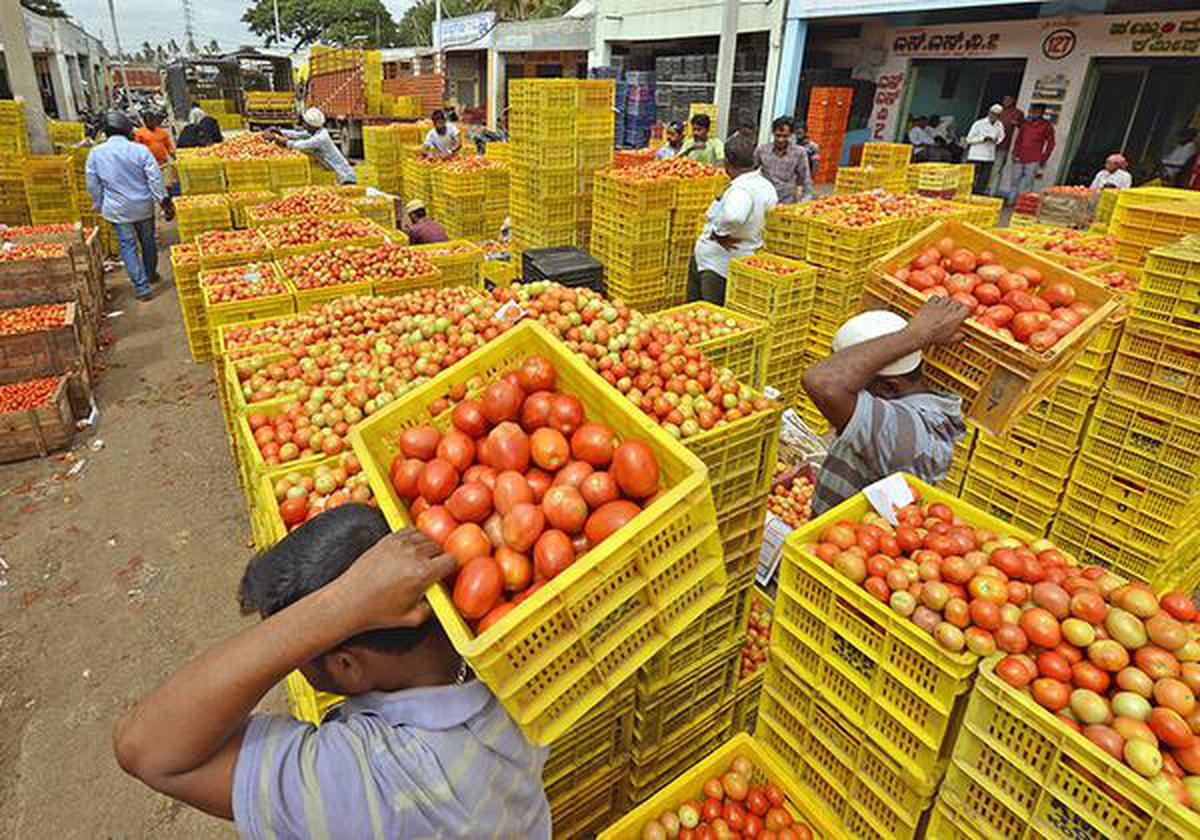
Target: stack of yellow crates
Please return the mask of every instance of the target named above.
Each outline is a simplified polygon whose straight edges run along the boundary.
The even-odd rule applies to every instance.
[[[29,224],[29,214],[23,174],[23,158],[29,152],[24,111],[21,101],[0,100],[0,223],[11,225]]]
[[[613,129],[613,84],[611,80],[523,79],[509,81],[509,123],[511,152],[510,197],[514,250],[576,244],[579,238],[580,206],[591,188],[596,170],[611,160]]]
[[[589,250],[605,267],[606,288],[610,297],[619,298],[635,309],[646,312],[664,308],[665,298],[670,208],[675,186],[672,179],[652,178],[636,169],[614,170],[599,173],[595,181],[591,240]]]
[[[731,259],[726,292],[726,306],[736,312],[766,321],[769,335],[765,381],[787,403],[795,402],[800,392],[800,379],[804,366],[804,354],[810,322],[814,316],[814,300],[817,288],[818,273],[815,268],[801,261],[765,253]]]
[[[393,123],[383,125],[364,125],[363,130],[363,150],[365,163],[374,167],[375,177],[377,188],[392,194],[398,194],[400,178],[399,174],[400,166],[398,134],[393,128]]]
[[[79,220],[80,214],[77,199],[73,157],[66,155],[37,155],[26,157],[23,164],[23,174],[31,224],[48,224],[71,223]]]
[[[175,201],[180,242],[188,243],[193,242],[198,234],[213,230],[230,230],[234,227],[230,205],[225,195],[200,194],[193,196],[182,196]]]
[[[1115,260],[1121,266],[1137,268],[1144,264],[1151,249],[1177,242],[1183,236],[1200,232],[1200,194],[1193,191],[1159,187],[1142,187],[1122,191],[1115,201],[1108,231],[1116,237]]]
[[[704,223],[706,213],[713,200],[723,191],[729,180],[722,170],[696,166],[690,175],[681,174],[678,180],[670,209],[667,272],[664,306],[676,306],[686,301],[688,267],[696,242]]]
[[[906,143],[893,143],[869,142],[864,144],[861,161],[861,167],[879,170],[884,174],[879,176],[879,187],[890,192],[902,192],[907,188],[908,171],[913,147]]]
[[[49,119],[47,122],[51,143],[55,145],[71,145],[83,141],[85,136],[85,128],[82,122]]]
[[[431,215],[445,226],[447,234],[453,239],[479,240],[485,237],[486,170],[482,165],[484,159],[469,158],[440,162],[433,170]]]
[[[485,169],[484,229],[486,238],[498,237],[502,226],[510,211],[510,169],[507,162],[497,162],[497,165]]]
[[[1200,321],[1194,313],[1200,297],[1200,237],[1191,236],[1172,246],[1151,250],[1101,397],[1095,406],[1059,513],[1050,536],[1086,563],[1100,563],[1159,588],[1193,590],[1200,578],[1200,452]],[[1155,205],[1164,213],[1168,205]]]

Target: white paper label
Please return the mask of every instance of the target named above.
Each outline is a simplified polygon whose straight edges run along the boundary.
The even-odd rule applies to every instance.
[[[864,488],[863,492],[867,499],[878,513],[894,526],[897,525],[895,510],[902,508],[916,500],[911,489],[900,473],[894,473],[881,480]]]
[[[777,400],[783,395],[777,389],[771,386],[764,386],[763,393],[768,399]]]
[[[493,316],[495,319],[508,321],[515,323],[522,319],[526,313],[515,301],[510,300],[496,310]]]
[[[760,586],[767,586],[775,574],[779,565],[784,541],[794,529],[783,520],[773,514],[768,512],[766,516],[759,561],[756,573],[756,580]]]

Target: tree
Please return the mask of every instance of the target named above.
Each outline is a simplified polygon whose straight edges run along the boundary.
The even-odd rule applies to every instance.
[[[418,0],[403,13],[398,28],[398,46],[431,46],[433,25],[436,18],[435,0]],[[443,18],[459,17],[487,10],[488,4],[475,0],[443,0]]]
[[[43,17],[64,18],[68,17],[67,12],[63,9],[58,0],[21,0],[21,5],[25,8]]]
[[[350,45],[357,44],[369,46],[394,46],[397,40],[396,23],[381,0],[278,0],[280,34],[297,49],[310,44],[319,42]],[[242,20],[256,35],[263,36],[267,45],[276,45],[274,9],[272,0],[256,0],[242,15]]]

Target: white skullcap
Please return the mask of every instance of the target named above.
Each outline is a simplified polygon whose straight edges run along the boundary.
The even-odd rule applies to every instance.
[[[303,113],[303,121],[308,125],[314,128],[321,128],[325,122],[325,116],[319,108],[314,107],[310,107]]]
[[[837,352],[870,340],[898,332],[907,326],[906,320],[899,315],[887,310],[871,310],[853,316],[840,326],[832,340],[832,351]],[[922,357],[920,351],[914,351],[890,363],[877,373],[881,376],[898,376],[912,372],[920,365]]]

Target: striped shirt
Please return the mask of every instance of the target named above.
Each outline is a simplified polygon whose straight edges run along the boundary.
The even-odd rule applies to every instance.
[[[955,442],[965,436],[960,397],[940,393],[924,392],[889,400],[876,397],[865,390],[859,392],[853,416],[828,450],[812,499],[812,516],[818,516],[873,483],[893,473],[904,471],[930,483],[942,480],[950,466]]]
[[[283,715],[252,715],[237,761],[232,791],[235,822],[243,838],[320,838],[362,838],[527,838],[541,840],[550,838],[550,813],[541,778],[547,750],[530,744],[486,686],[477,680],[465,684],[391,692],[373,692],[351,698],[329,714],[319,728]]]

